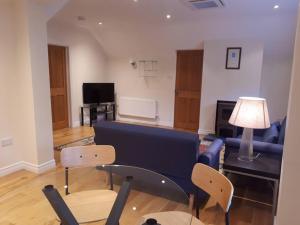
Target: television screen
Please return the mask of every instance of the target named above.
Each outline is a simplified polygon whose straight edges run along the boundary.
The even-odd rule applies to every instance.
[[[114,83],[83,83],[83,103],[86,104],[92,104],[110,102],[114,102]]]

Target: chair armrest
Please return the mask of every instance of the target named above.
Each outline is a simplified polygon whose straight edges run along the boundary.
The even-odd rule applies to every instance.
[[[256,152],[272,154],[282,155],[283,151],[283,145],[270,143],[267,142],[253,141],[253,150]],[[227,148],[231,149],[238,150],[240,146],[241,139],[235,138],[226,138],[225,141],[226,150]]]
[[[220,152],[222,148],[223,144],[223,141],[220,139],[216,139],[207,149],[204,153],[200,154],[199,159],[198,157],[198,162],[201,163],[205,164],[216,169],[219,169],[219,164]]]

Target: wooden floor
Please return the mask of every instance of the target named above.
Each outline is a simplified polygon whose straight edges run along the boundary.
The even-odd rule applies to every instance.
[[[86,126],[80,126],[82,127],[71,128],[67,128],[59,130],[54,131],[53,134],[54,142],[53,140],[54,146],[54,148],[58,148],[57,147],[69,144],[74,143],[86,138],[93,137],[94,135],[94,131],[92,127]]]
[[[44,186],[48,184],[52,184],[56,186],[63,195],[64,188],[64,171],[59,164],[57,168],[43,174],[37,175],[27,171],[20,171],[0,178],[0,225],[60,225],[55,219],[55,214],[41,191]],[[232,177],[236,189],[234,193],[244,198],[234,198],[232,203],[231,220],[231,225],[272,225],[271,206],[246,200],[245,198],[253,198],[265,202],[269,202],[272,197],[272,190],[267,184],[257,180],[249,180],[238,177]],[[105,178],[104,174],[93,168],[77,169],[71,172],[70,189],[74,191],[94,189],[98,189],[100,184]],[[136,191],[132,196],[140,205],[137,207],[142,211],[157,207],[157,204],[161,205],[163,210],[177,209],[169,206],[167,200],[158,200],[153,196],[144,194]],[[211,201],[201,212],[200,217],[206,223],[220,225],[224,225],[224,215],[218,207],[211,207]],[[122,219],[121,225],[136,225],[131,222],[135,215],[131,213],[131,216]],[[61,136],[66,139],[69,137],[72,139],[72,130],[67,130],[66,134],[61,130]],[[77,136],[80,131],[74,129],[74,136]],[[94,223],[90,225],[103,224],[105,223]]]

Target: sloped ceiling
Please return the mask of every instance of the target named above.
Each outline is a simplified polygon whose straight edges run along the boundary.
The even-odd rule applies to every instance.
[[[139,0],[136,2],[132,0],[71,0],[53,19],[51,22],[59,22],[86,28],[92,33],[102,46],[108,56],[113,58],[130,57],[137,57],[142,54],[151,57],[167,55],[177,49],[184,49],[201,48],[204,40],[219,39],[237,39],[242,38],[262,40],[265,45],[266,55],[278,54],[283,56],[292,54],[297,11],[298,0],[225,0],[226,4],[225,8],[197,10],[192,10],[182,3],[182,0]],[[78,16],[84,16],[86,21],[78,21]],[[279,4],[280,8],[277,10],[272,9],[275,4]],[[168,21],[165,14],[171,14],[172,18]],[[97,25],[101,21],[104,25]]]

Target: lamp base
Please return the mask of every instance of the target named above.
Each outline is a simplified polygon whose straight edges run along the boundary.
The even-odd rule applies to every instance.
[[[238,156],[238,160],[240,161],[247,162],[251,162],[257,159],[260,155],[260,153],[254,153],[254,156],[253,154],[252,158],[242,156]]]
[[[253,158],[242,156],[238,156],[238,160],[246,162],[252,162],[253,160]]]
[[[244,129],[240,145],[239,154],[238,159],[242,161],[252,162],[255,158],[253,155],[253,142],[252,144],[253,136],[253,129],[249,128],[244,128]]]

